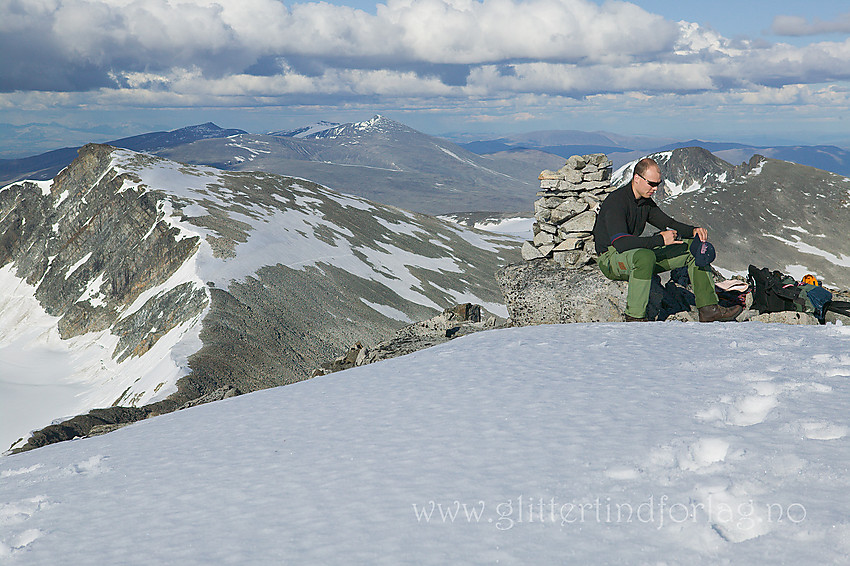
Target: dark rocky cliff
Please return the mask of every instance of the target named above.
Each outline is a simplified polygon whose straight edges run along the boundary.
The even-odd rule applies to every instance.
[[[45,184],[25,183],[0,192],[0,267],[14,261],[17,275],[35,287],[35,296],[48,314],[59,317],[59,331],[63,339],[110,328],[121,339],[113,357],[143,354],[164,333],[201,312],[208,302],[206,290],[184,285],[152,297],[130,315],[125,313],[144,291],[162,284],[198,249],[199,238],[178,238],[178,229],[163,221],[158,205],[164,195],[135,189],[120,190],[130,174],[118,174],[110,169],[111,147],[91,145],[85,148],[75,162],[56,177],[47,190]]]

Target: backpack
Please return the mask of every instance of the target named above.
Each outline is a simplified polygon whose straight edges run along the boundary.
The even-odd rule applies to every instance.
[[[753,301],[751,307],[760,313],[786,311],[806,312],[812,314],[822,323],[832,300],[832,294],[821,286],[808,283],[799,283],[792,277],[776,270],[772,271],[767,268],[760,268],[750,265],[748,271],[748,277],[752,290]]]

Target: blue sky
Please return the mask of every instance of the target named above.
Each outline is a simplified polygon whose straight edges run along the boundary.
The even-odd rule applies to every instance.
[[[321,120],[358,121],[380,113],[428,133],[471,132],[483,136],[543,129],[570,129],[760,143],[850,143],[845,122],[850,116],[850,5],[844,2],[645,0],[607,2],[583,0],[400,0],[317,3],[259,0],[0,0],[0,156],[27,155],[46,149],[210,121],[255,132],[291,128]]]

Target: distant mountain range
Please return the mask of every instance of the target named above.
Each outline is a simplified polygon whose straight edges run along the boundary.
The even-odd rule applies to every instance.
[[[264,171],[309,179],[339,191],[414,211],[433,214],[475,210],[484,203],[491,210],[517,211],[530,210],[540,170],[562,166],[562,157],[540,152],[518,152],[507,155],[479,156],[448,141],[430,136],[381,116],[366,121],[335,126],[326,122],[290,131],[262,135],[236,130],[224,130],[212,124],[188,127],[173,132],[149,134],[110,142],[113,146],[147,152],[190,164],[207,165],[234,171]],[[46,180],[51,178],[74,158],[77,150],[70,148],[23,159],[0,161],[0,186],[22,179]]]
[[[341,125],[322,131],[300,132],[294,136],[243,134],[227,138],[207,139],[162,150],[158,154],[181,162],[211,165],[230,170],[258,170],[306,178],[340,191],[383,203],[430,214],[477,210],[482,205],[491,210],[521,211],[529,209],[542,165],[560,166],[564,159],[553,155],[540,155],[530,158],[498,155],[480,156],[445,140],[427,135],[379,115],[367,121]]]
[[[431,136],[380,115],[362,122],[340,124],[324,121],[290,130],[259,134],[219,127],[211,123],[114,140],[109,145],[161,155],[182,162],[237,171],[257,170],[305,178],[342,192],[357,195],[386,204],[429,214],[448,214],[479,211],[518,212],[529,211],[537,185],[536,178],[541,169],[557,169],[572,154],[607,153],[618,167],[648,154],[688,147],[702,147],[728,163],[744,163],[756,155],[806,165],[841,175],[850,175],[850,151],[834,146],[793,146],[759,147],[730,142],[678,141],[667,138],[569,130],[538,131],[485,140],[471,140],[467,136],[459,145],[442,138]],[[76,156],[76,148],[67,148],[23,159],[0,160],[0,186],[25,178],[40,180],[50,179]]]
[[[695,139],[680,141],[661,138],[634,136],[623,136],[606,132],[587,132],[566,130],[525,133],[493,139],[459,142],[468,150],[481,155],[531,149],[567,157],[575,154],[606,153],[618,167],[648,154],[688,147],[701,147],[732,163],[746,162],[755,154],[808,166],[843,175],[850,175],[850,150],[832,145],[804,146],[759,146],[730,142],[712,142]]]
[[[115,147],[150,153],[154,153],[165,148],[188,143],[202,139],[217,138],[246,133],[242,130],[230,129],[223,129],[212,123],[205,123],[166,132],[154,132],[113,140],[105,143]],[[50,180],[63,168],[72,162],[77,156],[79,147],[69,147],[55,150],[34,156],[16,159],[0,159],[0,186],[24,179],[37,180]]]

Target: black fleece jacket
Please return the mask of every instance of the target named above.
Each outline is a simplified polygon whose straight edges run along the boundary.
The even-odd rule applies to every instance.
[[[663,231],[669,228],[677,231],[680,238],[691,238],[695,227],[676,221],[660,210],[655,202],[650,198],[635,198],[630,182],[609,194],[600,207],[593,230],[596,252],[601,255],[612,244],[619,253],[636,248],[651,248],[664,245],[663,237],[659,234],[645,237],[640,236],[648,223]]]

